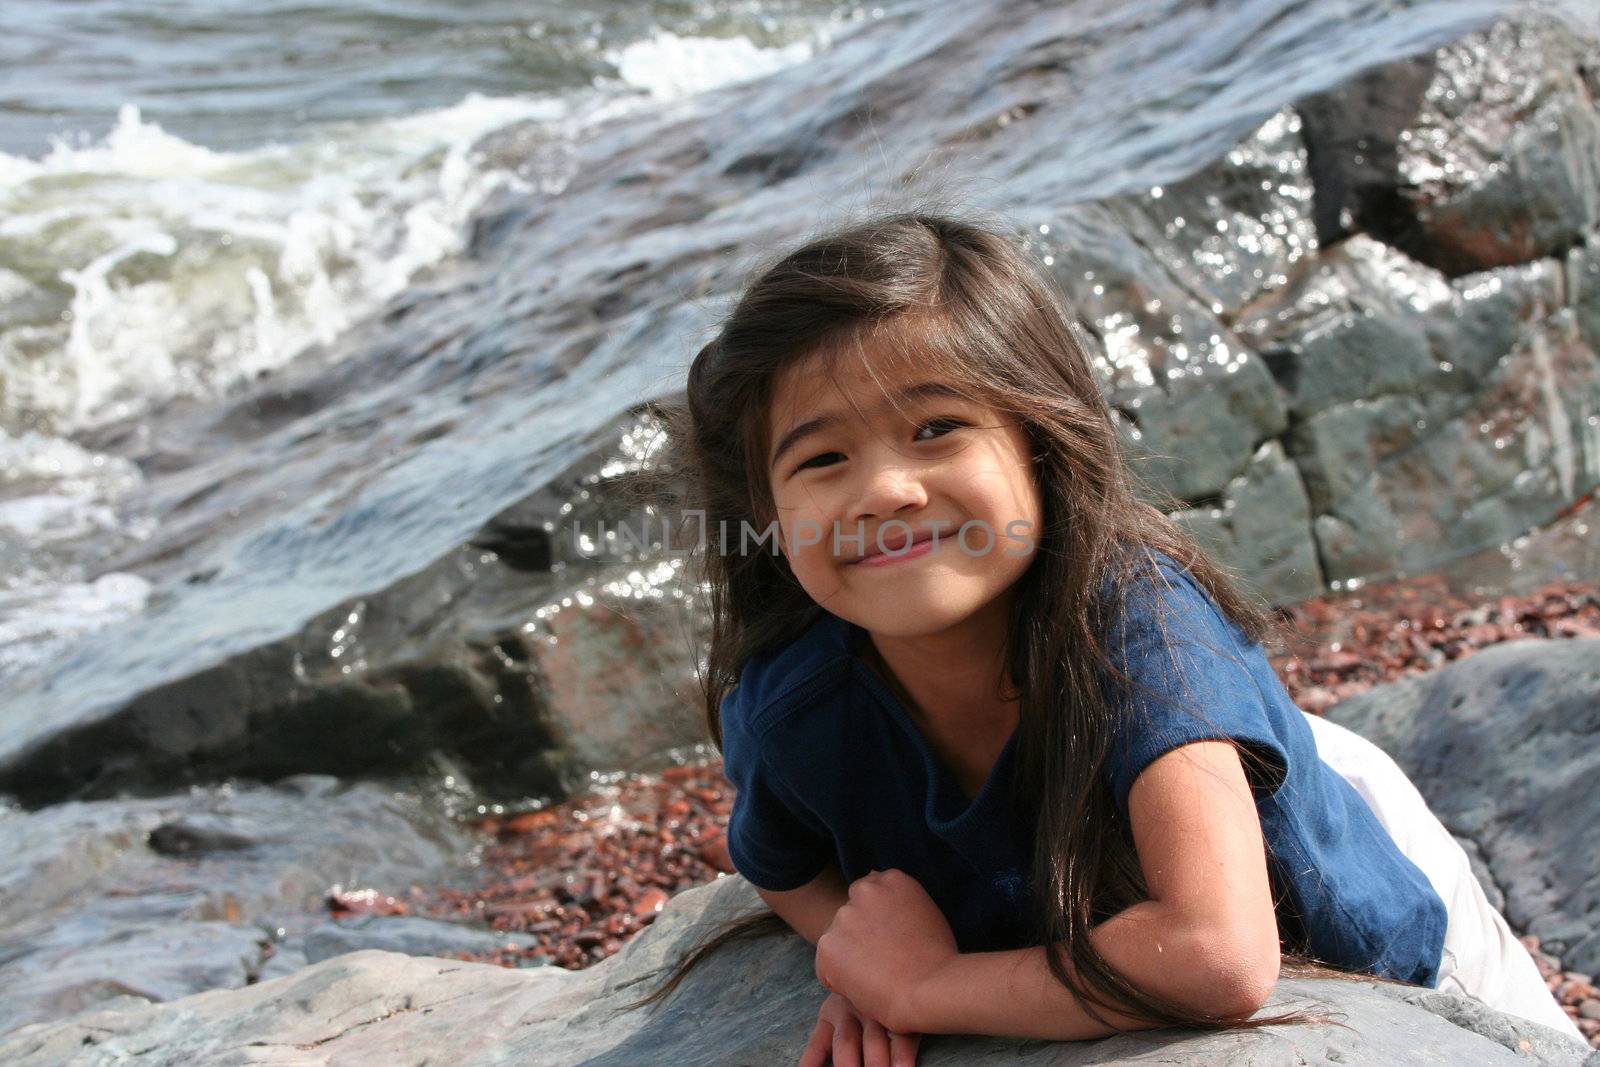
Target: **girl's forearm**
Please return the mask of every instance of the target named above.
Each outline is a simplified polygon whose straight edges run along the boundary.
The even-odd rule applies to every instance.
[[[1121,1011],[1097,1009],[1116,1029],[1096,1020],[1050,972],[1043,945],[1027,949],[959,954],[919,986],[914,997],[913,1029],[920,1032],[977,1034],[1025,1039],[1070,1040],[1102,1037],[1120,1030],[1146,1029],[1162,1025]],[[1125,910],[1095,928],[1089,936],[1102,956],[1134,985],[1204,1011],[1219,1014],[1251,1014],[1265,998],[1265,992],[1249,979],[1250,969],[1228,953],[1227,938],[1183,923],[1158,901],[1146,901]]]
[[[757,894],[793,929],[814,946],[831,923],[834,915],[848,901],[848,889],[836,865],[831,863],[816,877],[800,889],[778,892],[756,889]]]

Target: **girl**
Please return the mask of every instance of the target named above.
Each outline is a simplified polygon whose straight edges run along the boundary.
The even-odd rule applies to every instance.
[[[763,271],[689,369],[686,403],[671,421],[676,469],[718,540],[703,555],[712,619],[705,683],[708,723],[737,794],[727,833],[731,859],[774,912],[736,922],[688,957],[646,1004],[668,994],[695,964],[728,940],[790,927],[816,945],[816,974],[828,992],[801,1067],[913,1064],[920,1032],[1072,1039],[1156,1026],[1243,1027],[1320,1018],[1301,1013],[1255,1018],[1280,974],[1353,974],[1463,991],[1577,1034],[1472,876],[1466,858],[1393,763],[1366,742],[1293,706],[1261,647],[1270,622],[1170,518],[1138,498],[1087,354],[1043,279],[994,231],[943,215],[893,214],[812,240]]]

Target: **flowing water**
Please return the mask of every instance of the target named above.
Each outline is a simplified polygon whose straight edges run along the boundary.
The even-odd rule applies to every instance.
[[[141,610],[149,583],[130,573],[95,573],[95,561],[148,535],[149,527],[117,506],[141,474],[129,461],[80,446],[73,435],[108,420],[134,417],[169,398],[219,396],[332,339],[413,280],[460,250],[472,213],[495,191],[555,194],[569,177],[568,146],[596,123],[803,62],[840,32],[881,15],[881,9],[808,0],[692,3],[394,0],[324,3],[295,0],[30,0],[5,4],[0,49],[0,675],[47,659],[73,637]],[[473,151],[485,133],[531,120],[548,136],[540,156],[508,165]]]
[[[1291,104],[1376,64],[1448,41],[1511,7],[1510,0],[1068,0],[1048,62],[1028,68],[995,4],[831,4],[810,0],[678,3],[205,0],[0,0],[0,507],[0,694],[21,736],[43,723],[295,631],[311,616],[419,571],[580,456],[582,440],[634,398],[669,387],[710,299],[728,295],[720,257],[755,254],[760,239],[790,238],[864,173],[898,174],[955,145],[983,184],[976,200],[1019,215],[1180,181]],[[360,356],[359,382],[271,435],[178,440],[166,409],[240,393],[263,376]],[[193,572],[166,586],[117,561],[154,539],[156,519],[132,505],[169,455],[182,476],[162,505],[173,514],[193,495],[212,533],[170,531],[157,563]],[[451,280],[481,210],[512,199],[516,218],[461,285]],[[893,130],[827,124],[877,92],[909,118]],[[1050,93],[1049,127],[1023,141],[989,141],[993,130],[1028,116],[1032,92]],[[584,159],[622,160],[604,188],[558,201]],[[590,295],[636,268],[643,276],[603,311]],[[142,465],[108,444],[107,426],[130,427]],[[1039,81],[989,82],[990,54]],[[138,616],[92,655],[81,637]],[[1549,0],[1589,23],[1600,21],[1590,0]],[[807,162],[798,183],[749,177]],[[44,674],[62,683],[43,700],[26,688]],[[568,319],[545,307],[547,291],[573,305]],[[607,327],[599,345],[588,330],[587,309]],[[899,86],[938,86],[907,104]]]

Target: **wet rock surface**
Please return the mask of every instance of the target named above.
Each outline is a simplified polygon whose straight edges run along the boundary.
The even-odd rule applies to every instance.
[[[434,805],[375,784],[342,785],[333,779],[305,776],[274,787],[215,787],[164,798],[68,803],[37,812],[0,814],[0,849],[8,858],[0,877],[0,1031],[77,1011],[120,996],[163,1002],[208,989],[241,987],[269,972],[282,942],[327,921],[323,903],[330,886],[351,882],[397,884],[443,876],[467,859],[469,837]]]
[[[606,964],[576,973],[549,967],[522,971],[373,952],[346,955],[249,989],[210,993],[161,1006],[102,1011],[0,1038],[0,1057],[15,1065],[110,1063],[131,1055],[153,1064],[222,1064],[248,1057],[314,1055],[329,1062],[425,1063],[446,1051],[454,1064],[788,1063],[799,1059],[825,992],[814,981],[810,946],[794,934],[732,946],[700,967],[657,1012],[615,1012],[641,990],[638,981],[688,948],[701,925],[763,906],[747,882],[733,876],[676,896],[657,923]],[[1143,1062],[1180,1042],[1182,1063],[1414,1063],[1414,1049],[1424,1046],[1445,1062],[1571,1065],[1580,1057],[1571,1040],[1461,998],[1389,983],[1291,980],[1283,982],[1269,1008],[1326,1006],[1342,1013],[1345,1026],[1287,1026],[1261,1032],[1127,1034],[1095,1042],[1067,1043],[935,1035],[923,1037],[918,1063],[1018,1063],[1061,1064]]]
[[[307,962],[314,963],[348,953],[367,950],[380,950],[408,955],[451,958],[480,957],[504,951],[518,952],[535,945],[534,939],[524,936],[469,927],[461,924],[415,916],[390,916],[369,914],[343,921],[329,922],[312,927],[304,934],[301,950]]]
[[[676,578],[682,559],[659,559],[641,567],[643,551],[609,543],[580,547],[580,539],[626,522],[633,531],[660,530],[617,486],[660,436],[655,419],[628,416],[605,430],[602,447],[553,484],[496,518],[445,558],[378,593],[361,597],[311,619],[301,632],[141,693],[106,721],[90,716],[47,737],[0,775],[4,789],[30,804],[61,796],[98,796],[151,783],[166,786],[238,776],[269,779],[296,773],[371,776],[431,769],[436,752],[471,769],[475,784],[487,792],[516,796],[563,793],[592,769],[632,766],[703,738],[687,694],[693,683],[691,648],[701,626]],[[561,519],[561,538],[545,529]],[[609,487],[620,502],[599,499]]]
[[[1597,84],[1591,42],[1573,28],[1552,20],[1507,21],[1453,43],[1431,55],[1385,66],[1301,104],[1319,192],[1318,230],[1325,242],[1358,231],[1368,232],[1454,275],[1562,254],[1600,221],[1600,128],[1592,104]],[[1457,135],[1464,127],[1475,132],[1469,139]]]

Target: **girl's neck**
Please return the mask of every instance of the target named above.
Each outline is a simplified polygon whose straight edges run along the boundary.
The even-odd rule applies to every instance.
[[[1009,598],[1002,597],[955,627],[939,633],[909,638],[885,637],[868,633],[861,654],[891,688],[926,734],[977,739],[1008,738],[1018,722],[1019,702],[1009,679],[1004,651],[1009,614]]]

